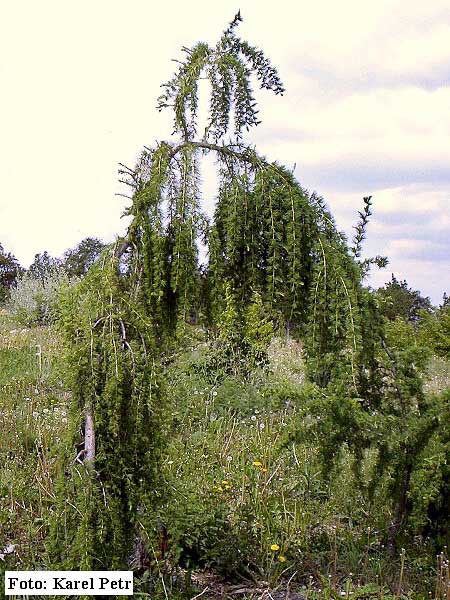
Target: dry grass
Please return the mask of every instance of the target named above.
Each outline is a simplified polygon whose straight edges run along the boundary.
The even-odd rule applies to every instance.
[[[278,379],[286,380],[299,385],[305,383],[305,365],[303,357],[303,350],[301,344],[297,341],[293,339],[286,340],[279,337],[275,337],[270,345],[269,350],[270,368]]]
[[[446,389],[450,388],[450,361],[439,357],[433,356],[430,362],[428,373],[428,377],[425,383],[425,391],[429,393],[439,393]]]

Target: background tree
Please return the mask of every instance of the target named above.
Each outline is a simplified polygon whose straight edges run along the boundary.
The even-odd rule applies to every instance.
[[[431,349],[438,355],[445,359],[450,359],[450,303],[447,295],[444,293],[442,304],[431,314],[425,310],[421,314],[422,319],[419,328],[419,340]]]
[[[88,237],[84,239],[75,247],[66,251],[63,256],[62,261],[63,266],[69,277],[81,277],[85,276],[89,269],[94,263],[103,249],[107,245],[98,238]]]
[[[28,271],[30,275],[38,279],[43,280],[49,275],[57,269],[60,268],[62,263],[60,259],[52,257],[46,250],[42,254],[38,253],[35,255],[33,263],[29,267]]]
[[[377,294],[381,301],[380,306],[382,314],[390,320],[395,320],[398,316],[411,323],[416,323],[420,318],[420,311],[432,312],[432,306],[430,298],[422,296],[420,292],[409,287],[407,280],[399,281],[392,273],[392,279],[382,287],[378,288]]]
[[[13,287],[18,277],[23,270],[19,262],[13,254],[5,251],[1,243],[0,244],[0,303],[2,303],[8,298],[10,289]]]

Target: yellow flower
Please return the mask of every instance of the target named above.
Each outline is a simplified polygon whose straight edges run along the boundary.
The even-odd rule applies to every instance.
[[[277,544],[272,544],[270,547],[271,550],[275,552],[279,550],[280,550],[280,546]]]
[[[253,464],[253,466],[262,467],[262,463],[259,461],[254,461]]]
[[[219,492],[222,492],[223,490],[224,489],[220,486],[218,486],[217,489]]]
[[[283,563],[286,562],[286,557],[280,555],[278,558],[279,562]]]
[[[267,473],[268,471],[268,469],[267,468],[263,468],[260,470],[264,473]]]
[[[225,485],[225,489],[227,490],[231,489],[231,486],[229,485]]]
[[[222,480],[222,485],[229,485],[229,482],[226,480]]]

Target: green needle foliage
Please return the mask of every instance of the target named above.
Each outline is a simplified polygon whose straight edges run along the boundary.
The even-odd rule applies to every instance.
[[[139,292],[133,284],[133,273],[121,275],[114,247],[106,252],[77,287],[67,289],[62,300],[61,327],[68,342],[68,357],[72,370],[72,407],[74,423],[67,446],[67,460],[60,478],[60,511],[54,521],[51,555],[56,563],[68,568],[118,568],[126,562],[134,536],[134,525],[139,514],[153,496],[157,478],[155,457],[158,451],[161,396],[154,363],[156,358],[154,326],[138,298]],[[88,459],[86,442],[77,457],[74,448],[80,444],[80,429],[89,415],[94,415],[95,431],[95,457]]]
[[[241,363],[245,372],[265,365],[272,328],[283,326],[305,340],[310,380],[314,383],[310,412],[325,415],[318,426],[323,459],[328,463],[345,444],[361,460],[366,449],[374,447],[379,451],[379,473],[389,470],[397,509],[393,532],[406,512],[405,500],[419,446],[435,425],[409,357],[386,350],[384,326],[374,299],[361,283],[369,263],[357,261],[370,212],[370,198],[366,198],[352,253],[321,198],[304,190],[285,167],[269,162],[243,141],[243,132],[260,123],[251,83],[255,77],[261,87],[280,95],[285,91],[277,73],[263,53],[235,35],[241,18],[239,13],[213,48],[202,42],[184,51],[186,57],[158,100],[158,108],[174,110],[174,139],[144,149],[134,170],[122,166],[121,173],[133,191],[132,203],[125,213],[132,217],[126,238],[106,250],[79,286],[65,295],[61,317],[73,378],[73,408],[77,418],[60,484],[61,506],[54,518],[54,562],[78,568],[116,568],[127,565],[138,522],[147,519],[161,492],[158,482],[158,466],[162,440],[164,360],[182,342],[187,323],[201,323],[218,342],[221,368],[235,373]],[[203,154],[215,154],[220,182],[214,219],[211,225],[201,209],[199,162]],[[208,124],[202,138],[198,140],[198,81],[206,77],[211,85]],[[93,418],[96,442],[94,454],[78,428]],[[199,265],[198,241],[208,244],[209,264]],[[383,436],[390,427],[397,433],[385,443]],[[75,460],[73,447],[82,445],[81,455]],[[423,413],[425,421],[415,419]]]
[[[198,83],[203,73],[209,81],[211,87],[210,106],[208,124],[202,140],[216,143],[222,140],[229,130],[231,116],[233,113],[234,134],[239,139],[244,129],[248,131],[251,127],[260,123],[250,80],[251,75],[256,75],[261,87],[280,95],[284,92],[284,88],[275,68],[271,66],[270,61],[265,57],[263,52],[237,37],[235,31],[242,19],[239,12],[225,31],[214,49],[201,41],[191,49],[183,48],[187,58],[180,64],[179,70],[168,83],[163,86],[165,90],[158,100],[158,109],[169,107],[174,109],[174,134],[180,135],[184,141],[189,141],[197,134],[198,98]]]

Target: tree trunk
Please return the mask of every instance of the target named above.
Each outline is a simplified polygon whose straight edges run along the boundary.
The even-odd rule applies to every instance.
[[[395,510],[395,516],[393,521],[390,525],[387,546],[389,555],[394,556],[397,550],[396,539],[401,525],[406,513],[407,505],[407,496],[412,470],[412,466],[410,462],[407,462],[404,466],[400,487]]]
[[[93,465],[95,458],[95,434],[94,421],[91,407],[86,409],[85,424],[85,436],[84,445],[85,453],[84,462]]]

